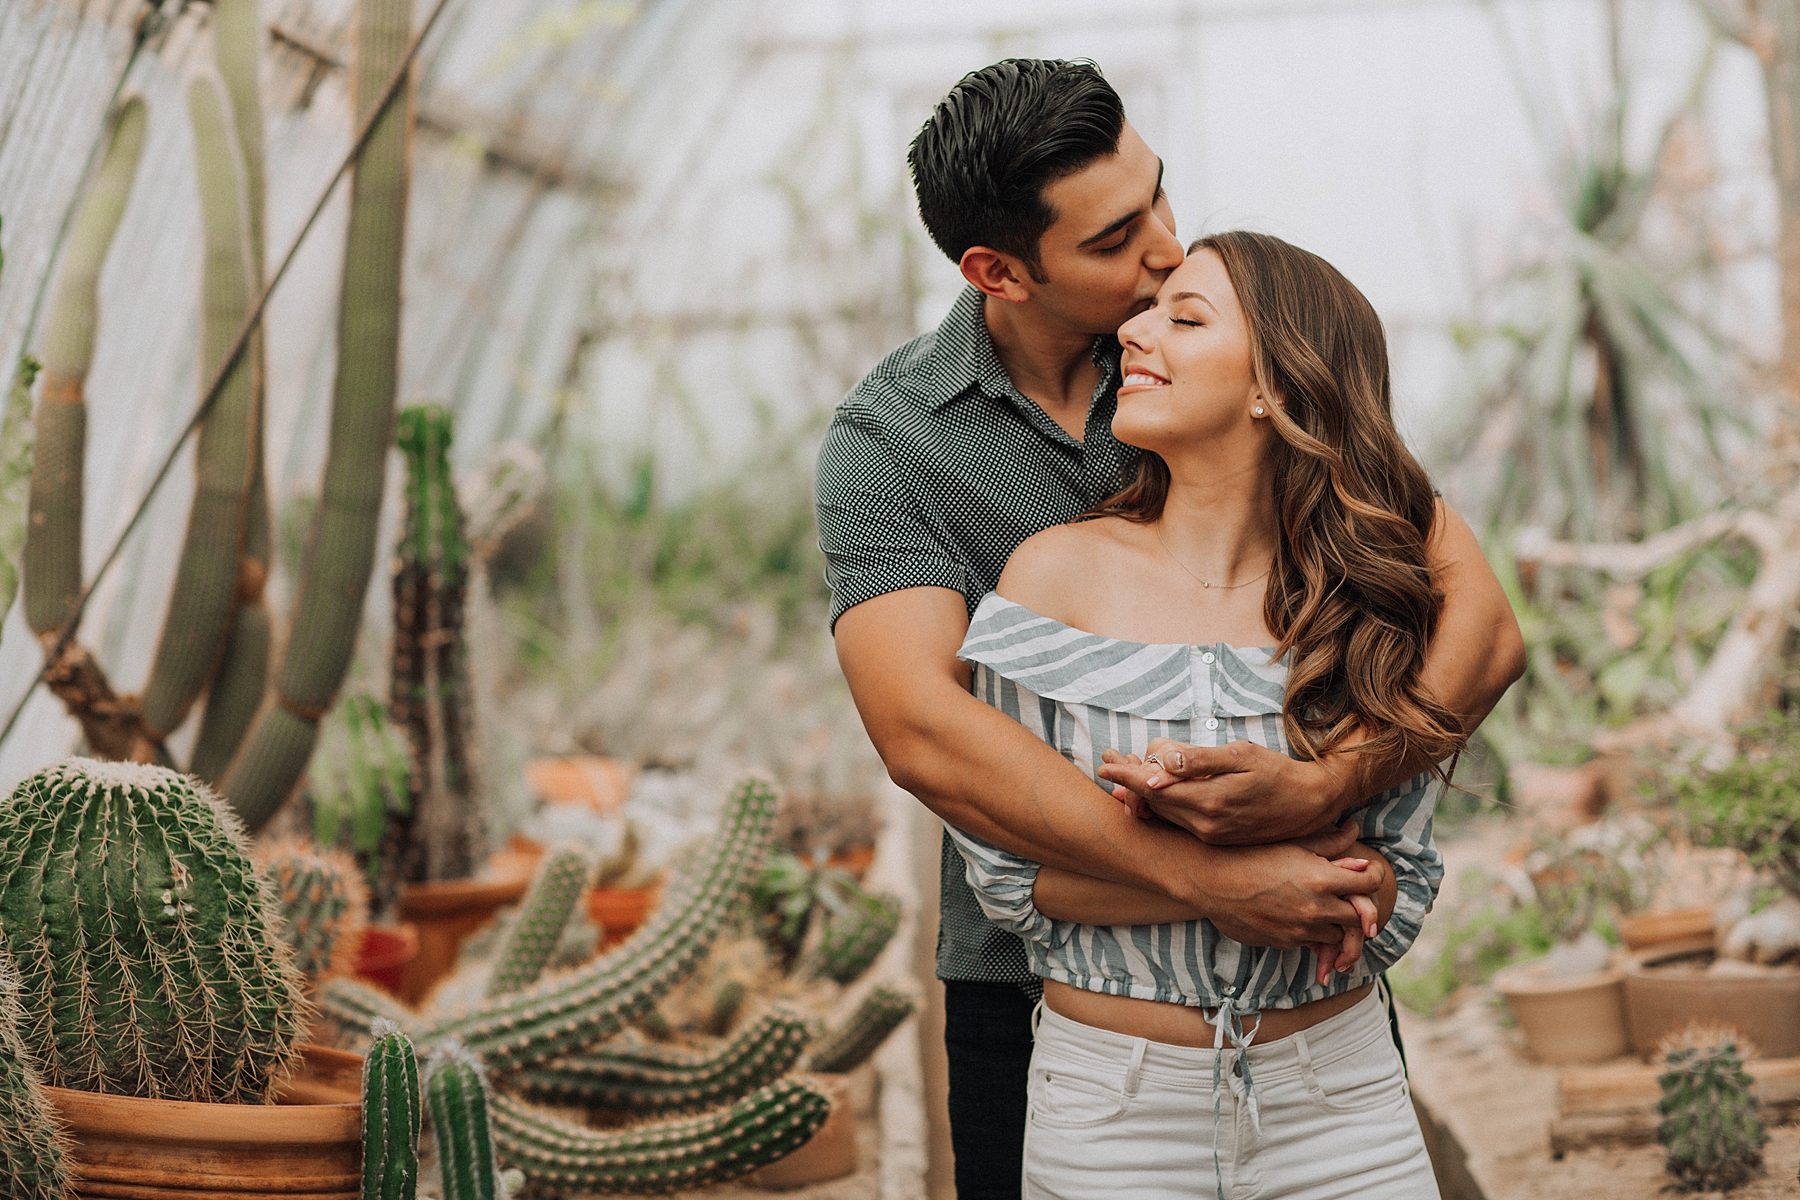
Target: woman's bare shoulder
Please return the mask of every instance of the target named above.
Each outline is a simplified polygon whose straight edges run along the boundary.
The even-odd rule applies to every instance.
[[[1003,597],[1044,616],[1075,626],[1092,607],[1095,592],[1107,574],[1107,562],[1119,553],[1121,536],[1127,523],[1115,518],[1099,518],[1049,528],[1022,542],[1009,559],[995,590]]]

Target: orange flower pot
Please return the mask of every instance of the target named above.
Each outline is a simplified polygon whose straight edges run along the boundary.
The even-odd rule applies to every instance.
[[[783,1190],[845,1177],[857,1171],[856,1121],[845,1075],[818,1075],[816,1080],[831,1099],[831,1111],[826,1120],[808,1141],[784,1157],[753,1172],[746,1181],[757,1187],[768,1190]]]
[[[540,798],[551,804],[582,803],[603,814],[613,812],[629,798],[634,772],[616,759],[589,755],[536,759],[527,763],[523,772],[527,783]]]
[[[402,994],[407,967],[419,954],[419,935],[416,926],[409,924],[392,926],[371,926],[366,929],[354,968],[356,977],[372,983],[397,997]]]
[[[453,971],[462,942],[471,933],[492,918],[497,910],[522,899],[532,879],[529,870],[504,876],[407,885],[400,895],[399,914],[418,928],[419,950],[406,972],[400,998],[415,1005],[437,982]]]
[[[602,930],[601,951],[608,950],[624,941],[643,924],[659,896],[661,883],[643,889],[590,889],[587,895],[587,906],[590,919]]]

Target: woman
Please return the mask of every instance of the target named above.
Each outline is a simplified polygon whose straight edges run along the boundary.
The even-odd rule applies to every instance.
[[[973,664],[976,696],[1010,713],[1094,777],[1104,761],[1142,753],[1153,738],[1219,745],[1245,738],[1307,759],[1351,745],[1404,749],[1422,764],[1444,760],[1463,740],[1456,718],[1420,688],[1419,673],[1441,600],[1426,562],[1436,511],[1430,482],[1394,430],[1383,328],[1368,301],[1324,260],[1269,236],[1239,232],[1199,240],[1150,308],[1127,323],[1114,434],[1145,451],[1133,484],[1081,522],[1048,530],[1021,545],[974,617],[960,656]],[[1244,947],[1160,896],[1028,862],[952,829],[986,913],[1022,935],[1045,990],[1031,1072],[1023,1192],[1035,1198],[1437,1197],[1436,1186],[1373,980],[1412,944],[1442,876],[1429,825],[1443,775],[1429,770],[1363,807],[1353,867],[1384,860],[1391,878],[1365,919],[1363,952]]]

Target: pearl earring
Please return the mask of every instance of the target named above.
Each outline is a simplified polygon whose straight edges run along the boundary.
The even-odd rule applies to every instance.
[[[1264,415],[1264,407],[1260,405],[1253,407],[1253,414],[1256,416],[1260,416]]]

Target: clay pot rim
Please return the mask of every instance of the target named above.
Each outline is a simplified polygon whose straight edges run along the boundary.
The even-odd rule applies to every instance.
[[[1706,953],[1716,954],[1717,946],[1714,938],[1709,936],[1662,943],[1625,955],[1623,969],[1627,978],[1666,984],[1680,984],[1695,980],[1749,987],[1768,986],[1791,988],[1796,980],[1800,980],[1800,965],[1784,964],[1769,969],[1772,973],[1719,976],[1672,976],[1661,973],[1656,968],[1678,959],[1694,957]]]
[[[514,902],[522,898],[531,883],[528,874],[497,878],[477,878],[405,885],[399,900],[399,910],[402,916],[411,918],[459,915],[468,911]]]
[[[64,1123],[76,1134],[89,1130],[104,1134],[108,1141],[153,1141],[162,1144],[241,1147],[339,1144],[361,1138],[361,1103],[266,1105],[248,1105],[161,1100],[50,1087],[44,1090]]]
[[[1492,980],[1493,987],[1503,995],[1537,996],[1569,993],[1623,984],[1624,972],[1616,965],[1611,965],[1599,971],[1570,978],[1554,979],[1543,977],[1541,973],[1546,958],[1539,958],[1505,967],[1496,972]]]

